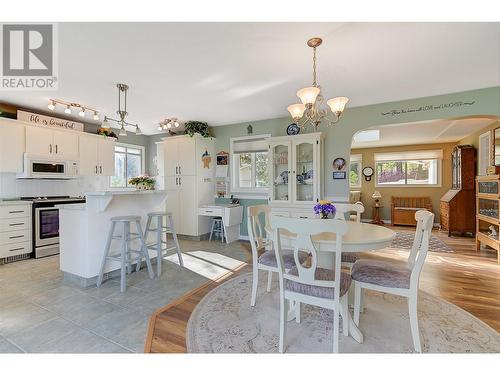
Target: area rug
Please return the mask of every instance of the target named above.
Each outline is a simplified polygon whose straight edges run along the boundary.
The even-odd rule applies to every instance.
[[[252,278],[250,273],[246,273],[226,282],[208,293],[197,306],[192,314],[187,326],[187,348],[189,353],[278,353],[279,315],[279,294],[278,285],[275,281],[271,293],[265,292],[265,277],[261,277],[256,306],[250,307],[250,299]],[[422,292],[419,296],[419,320],[423,352],[448,353],[465,353],[500,352],[500,334],[467,312],[444,300]],[[361,314],[360,328],[364,336],[364,341],[361,345],[349,337],[340,336],[340,351],[346,353],[379,353],[383,352],[396,353],[407,353],[413,351],[406,300],[400,297],[376,292],[366,291],[365,298],[365,311]],[[332,352],[332,313],[325,309],[304,305],[300,325],[294,321],[287,323],[286,353],[319,353]]]
[[[389,247],[392,248],[396,248],[411,249],[412,247],[415,234],[414,232],[396,232],[396,235]],[[429,251],[437,252],[441,252],[452,253],[453,251],[447,244],[437,237],[432,234],[429,243]]]

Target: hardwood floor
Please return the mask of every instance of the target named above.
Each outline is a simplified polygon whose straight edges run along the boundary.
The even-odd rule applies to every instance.
[[[496,252],[484,250],[476,253],[474,239],[466,237],[448,237],[446,233],[433,230],[433,234],[445,242],[453,249],[453,253],[429,252],[420,278],[420,289],[451,302],[477,317],[500,333],[500,267],[497,263]],[[150,320],[145,348],[146,353],[179,353],[186,352],[185,332],[190,315],[199,301],[211,290],[227,279],[234,277],[244,272],[251,270],[251,265],[246,265],[219,279],[205,284],[176,301],[155,312]],[[408,250],[386,249],[366,256],[379,257],[396,262],[404,261],[408,255]],[[414,228],[400,227],[391,227],[398,231],[414,231]],[[250,257],[249,243],[241,242],[241,246],[247,249]]]

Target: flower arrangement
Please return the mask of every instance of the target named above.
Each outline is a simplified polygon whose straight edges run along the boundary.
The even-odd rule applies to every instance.
[[[136,186],[137,189],[142,190],[153,190],[155,185],[155,179],[147,175],[144,175],[129,179],[129,184],[132,185]]]
[[[322,219],[327,219],[330,214],[333,215],[335,214],[336,210],[335,206],[330,201],[324,200],[320,200],[319,203],[314,206],[314,212],[319,215],[320,214]]]
[[[118,137],[111,129],[107,128],[101,128],[97,129],[97,135],[103,135],[106,139],[106,137],[110,137],[118,139]]]
[[[189,121],[185,123],[185,131],[191,138],[196,132],[206,138],[210,137],[209,131],[208,129],[208,125],[206,122],[194,121]]]

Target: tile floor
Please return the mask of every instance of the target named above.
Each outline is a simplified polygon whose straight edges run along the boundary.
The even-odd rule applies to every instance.
[[[238,241],[227,246],[216,241],[209,242],[181,241],[185,268],[179,267],[176,254],[165,256],[161,277],[151,280],[144,269],[128,276],[128,286],[124,295],[119,292],[119,277],[107,281],[100,287],[82,288],[64,281],[59,269],[58,256],[35,260],[31,259],[0,266],[0,353],[26,352],[35,353],[61,353],[65,352],[84,353],[143,352],[149,317],[154,311],[211,279],[216,278],[246,261],[250,255]],[[156,273],[155,261],[153,266]]]

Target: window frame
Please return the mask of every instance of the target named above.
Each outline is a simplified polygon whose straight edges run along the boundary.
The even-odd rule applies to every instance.
[[[392,160],[383,160],[375,161],[375,172],[374,170],[375,178],[375,187],[380,188],[393,188],[391,187],[399,188],[403,187],[410,188],[420,188],[424,187],[433,188],[438,188],[442,187],[442,160],[433,158],[412,159]],[[411,162],[416,162],[419,161],[436,161],[437,171],[437,184],[407,184],[409,183],[401,184],[379,184],[378,168],[378,164],[382,163],[393,162],[401,162],[405,163],[405,181],[407,181],[407,167],[406,163]]]
[[[234,137],[230,138],[230,149],[229,156],[231,165],[230,166],[230,192],[233,193],[262,194],[267,194],[269,190],[269,184],[264,187],[255,187],[256,183],[256,160],[255,153],[267,153],[269,159],[269,150],[263,151],[248,151],[247,153],[251,154],[251,187],[249,188],[239,187],[239,163],[237,158],[242,153],[234,153],[234,143],[237,142],[257,140],[262,139],[269,138],[272,134],[263,134],[261,135],[256,135],[240,137]]]
[[[362,171],[363,167],[362,158],[362,154],[358,154],[354,155],[350,155],[350,159],[348,171],[349,188],[352,189],[358,189],[362,187]],[[351,165],[354,164],[358,164],[358,174],[359,178],[358,180],[358,184],[354,185],[351,185],[350,180],[350,175]],[[352,161],[350,160],[354,157],[352,156],[356,156],[356,160]]]
[[[114,159],[117,152],[116,147],[121,147],[125,148],[125,165],[124,170],[127,171],[128,157],[127,158],[128,153],[128,149],[137,149],[141,151],[140,158],[141,156],[141,175],[145,175],[145,147],[141,145],[138,145],[118,142],[114,142],[114,151],[113,155]],[[108,176],[108,188],[115,190],[133,190],[136,188],[129,185],[127,178],[126,179],[126,183],[125,187],[116,187],[111,185],[111,181],[114,176]],[[122,152],[118,152],[118,153],[122,154]]]

